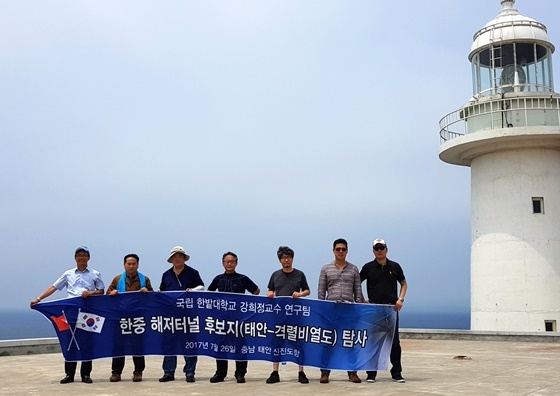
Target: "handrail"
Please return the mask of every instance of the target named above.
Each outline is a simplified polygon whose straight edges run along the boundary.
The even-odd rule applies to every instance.
[[[540,96],[503,98],[492,100],[474,101],[444,116],[440,121],[440,144],[464,135],[468,133],[472,133],[482,129],[500,129],[506,127],[520,127],[550,125],[560,126],[560,96]],[[484,126],[474,130],[468,130],[468,121],[474,121],[479,117]],[[537,111],[541,113],[541,117],[532,117]],[[518,116],[513,123],[514,112]]]

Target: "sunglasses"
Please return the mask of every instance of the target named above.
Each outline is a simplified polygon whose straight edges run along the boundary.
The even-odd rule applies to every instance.
[[[335,251],[339,252],[343,252],[347,251],[347,248],[341,247],[337,247],[339,248],[335,248]]]
[[[386,247],[384,246],[377,246],[372,249],[375,251],[381,251],[385,250]]]

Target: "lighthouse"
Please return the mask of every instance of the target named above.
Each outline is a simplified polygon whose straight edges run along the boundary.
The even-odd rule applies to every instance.
[[[560,318],[560,95],[554,92],[552,65],[554,46],[549,40],[546,26],[519,13],[513,0],[502,0],[500,13],[475,34],[468,58],[471,63],[473,92],[469,100],[459,109],[443,117],[440,123],[440,159],[446,163],[471,167],[471,330],[535,332],[557,331]]]

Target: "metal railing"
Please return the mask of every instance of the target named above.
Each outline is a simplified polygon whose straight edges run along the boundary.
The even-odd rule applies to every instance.
[[[539,96],[508,98],[479,101],[468,104],[444,116],[440,121],[440,144],[464,135],[482,130],[489,130],[513,127],[542,126],[560,126],[560,96]]]

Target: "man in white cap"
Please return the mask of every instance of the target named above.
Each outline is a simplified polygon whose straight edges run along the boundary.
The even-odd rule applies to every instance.
[[[93,295],[103,295],[105,287],[99,272],[91,268],[88,268],[88,262],[90,258],[90,253],[88,247],[81,246],[76,249],[74,258],[76,262],[76,267],[66,271],[59,277],[53,285],[48,287],[44,292],[35,299],[30,302],[31,307],[37,304],[42,300],[53,294],[57,290],[61,290],[66,288],[68,298],[75,297],[87,298]],[[74,382],[74,378],[77,366],[77,362],[71,362],[65,361],[65,370],[66,376],[59,382],[63,384]],[[92,369],[92,361],[82,361],[80,371],[82,382],[90,384],[93,382],[90,376]]]
[[[405,380],[402,376],[401,355],[401,350],[398,327],[399,323],[399,318],[398,313],[402,308],[407,290],[407,283],[402,268],[398,263],[388,259],[387,254],[388,250],[387,245],[384,239],[378,238],[373,241],[373,252],[376,259],[365,264],[360,272],[360,277],[362,281],[366,280],[367,291],[369,302],[375,304],[388,304],[393,305],[397,315],[396,326],[390,356],[390,360],[392,365],[391,374],[393,381],[404,384]],[[367,382],[375,382],[377,371],[367,371]],[[400,290],[397,294],[397,283],[400,283]]]
[[[171,268],[163,273],[160,287],[160,291],[204,290],[204,284],[200,276],[198,271],[185,264],[190,258],[182,246],[174,246],[171,251],[167,261],[173,265]],[[165,374],[158,381],[163,382],[173,381],[175,372],[177,365],[177,356],[165,356],[162,367]],[[186,376],[186,382],[195,382],[195,373],[197,361],[197,356],[184,356],[185,362],[183,370]]]

